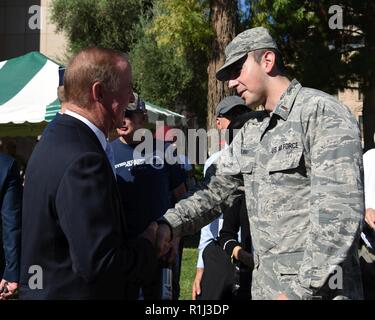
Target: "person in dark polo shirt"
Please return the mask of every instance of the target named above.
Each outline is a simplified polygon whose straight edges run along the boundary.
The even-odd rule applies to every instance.
[[[124,114],[123,125],[116,130],[120,137],[111,143],[114,155],[116,175],[124,210],[126,223],[130,231],[129,236],[134,238],[141,234],[149,223],[158,219],[172,206],[171,198],[179,199],[186,190],[185,184],[186,174],[179,164],[170,164],[164,161],[164,148],[161,155],[157,150],[155,140],[151,139],[152,147],[152,153],[138,153],[136,149],[141,141],[135,141],[134,136],[136,131],[144,128],[147,112],[144,103],[135,92],[135,101],[129,104]],[[142,288],[143,299],[161,299],[160,276],[161,272],[157,268],[153,281]],[[127,289],[127,298],[132,300],[139,298],[140,287],[135,285]],[[173,264],[178,260],[177,255],[179,242],[177,238],[167,259]]]

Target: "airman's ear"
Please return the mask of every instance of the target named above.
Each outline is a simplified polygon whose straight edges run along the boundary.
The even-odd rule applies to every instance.
[[[266,51],[263,56],[263,58],[262,60],[266,73],[270,73],[275,65],[276,57],[275,53],[271,51]]]

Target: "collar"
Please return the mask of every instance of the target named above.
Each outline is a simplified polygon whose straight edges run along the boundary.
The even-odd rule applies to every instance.
[[[293,104],[295,99],[302,86],[296,79],[293,79],[286,90],[282,95],[276,107],[272,113],[271,115],[276,114],[278,115],[286,121],[293,106]]]
[[[106,150],[107,140],[103,132],[91,122],[86,118],[81,115],[77,114],[77,113],[67,109],[65,112],[65,114],[66,114],[77,119],[78,120],[82,121],[85,124],[94,132],[98,139],[104,151]]]

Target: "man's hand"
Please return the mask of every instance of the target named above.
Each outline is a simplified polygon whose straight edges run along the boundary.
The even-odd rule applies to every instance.
[[[192,300],[196,300],[197,295],[200,295],[201,293],[201,285],[200,287],[202,276],[203,276],[204,268],[197,268],[196,271],[196,273],[192,288]]]
[[[155,248],[156,246],[156,241],[158,226],[156,222],[151,222],[149,226],[147,228],[140,236],[150,241]]]
[[[163,223],[158,225],[158,227],[156,237],[156,243],[157,253],[158,257],[161,257],[167,254],[171,247],[171,232],[169,226]]]
[[[375,230],[375,209],[369,208],[367,210],[366,208],[365,219],[365,220],[370,227],[374,230]]]
[[[11,298],[13,294],[14,294],[18,287],[18,283],[14,282],[7,282],[6,280],[2,279],[0,283],[0,300],[5,300]]]
[[[235,246],[232,252],[232,257],[241,262],[247,266],[251,269],[255,268],[254,267],[253,255],[242,248],[242,247],[238,245],[236,246]]]
[[[177,256],[179,252],[180,238],[174,238],[171,243],[170,245],[171,245],[169,252],[163,258],[163,260],[167,260],[166,261],[169,265],[173,265],[175,263]]]
[[[242,251],[242,247],[238,245],[236,246],[235,246],[232,252],[232,257],[233,257],[237,260],[239,260],[238,253],[241,249]]]

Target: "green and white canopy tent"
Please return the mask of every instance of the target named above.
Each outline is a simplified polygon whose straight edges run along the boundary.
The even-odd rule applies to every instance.
[[[47,122],[51,120],[58,111],[60,106],[57,100],[57,89],[59,81],[59,77],[58,73],[59,65],[38,52],[32,52],[23,56],[0,62],[0,136],[34,136],[40,134]]]
[[[59,64],[55,62],[38,52],[29,52],[31,53],[9,60],[0,62],[0,136],[36,136],[40,134],[48,122],[52,120],[60,108],[60,104],[57,98],[57,88],[59,84]],[[157,121],[163,121],[170,126],[183,125],[186,123],[185,117],[179,114],[146,102],[146,107],[148,111],[149,122],[154,123]]]

